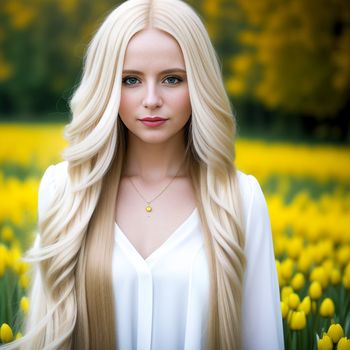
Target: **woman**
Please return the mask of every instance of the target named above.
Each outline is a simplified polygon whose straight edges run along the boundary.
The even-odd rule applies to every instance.
[[[26,336],[15,344],[23,349],[232,349],[264,350],[283,349],[282,323],[279,308],[279,294],[267,206],[259,184],[255,178],[236,169],[234,163],[235,122],[224,87],[216,55],[203,24],[193,10],[181,0],[129,0],[114,10],[99,28],[88,48],[82,80],[71,101],[72,120],[64,131],[70,146],[64,152],[65,161],[47,169],[41,181],[39,192],[39,223],[40,239],[31,253],[38,263],[31,293],[31,310],[26,325]]]

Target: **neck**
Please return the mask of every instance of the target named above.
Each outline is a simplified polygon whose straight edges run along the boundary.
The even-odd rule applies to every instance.
[[[184,157],[185,155],[185,145],[183,141],[173,142],[157,143],[146,143],[135,137],[129,137],[126,157],[126,161],[123,173],[124,176],[140,177],[144,181],[152,183],[158,182],[163,180],[167,177],[182,176],[187,174],[185,167]]]

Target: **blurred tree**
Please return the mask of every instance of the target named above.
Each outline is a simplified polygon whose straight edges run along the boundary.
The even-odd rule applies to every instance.
[[[346,0],[263,0],[252,0],[248,1],[237,0],[241,10],[244,26],[238,35],[242,47],[240,53],[232,57],[231,64],[231,76],[227,85],[231,94],[235,96],[248,96],[262,101],[268,108],[275,109],[279,108],[289,112],[320,118],[336,117],[343,113],[343,118],[349,119],[350,73],[350,2]]]
[[[74,0],[1,0],[0,13],[0,115],[17,114],[29,120],[34,116],[54,111],[64,113],[68,111],[67,101],[74,87],[79,81],[83,56],[86,46],[98,24],[107,13],[119,3],[111,0],[100,1]]]

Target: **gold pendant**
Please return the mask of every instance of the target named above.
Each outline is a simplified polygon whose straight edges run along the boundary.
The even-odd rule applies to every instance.
[[[145,209],[146,209],[146,210],[148,213],[152,211],[152,208],[150,204],[148,204]]]

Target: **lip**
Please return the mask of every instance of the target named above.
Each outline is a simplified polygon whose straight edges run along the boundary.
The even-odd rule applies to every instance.
[[[145,126],[152,127],[156,127],[161,125],[165,123],[165,122],[169,119],[158,116],[146,116],[144,117],[139,119]]]
[[[139,120],[144,121],[154,122],[161,121],[165,121],[168,119],[163,117],[157,116],[146,116],[144,117],[139,119]]]
[[[140,120],[142,124],[143,123],[145,126],[152,127],[156,127],[161,125],[165,123],[166,123],[167,119],[161,119],[157,121],[152,121],[146,120],[142,119],[144,120]]]

